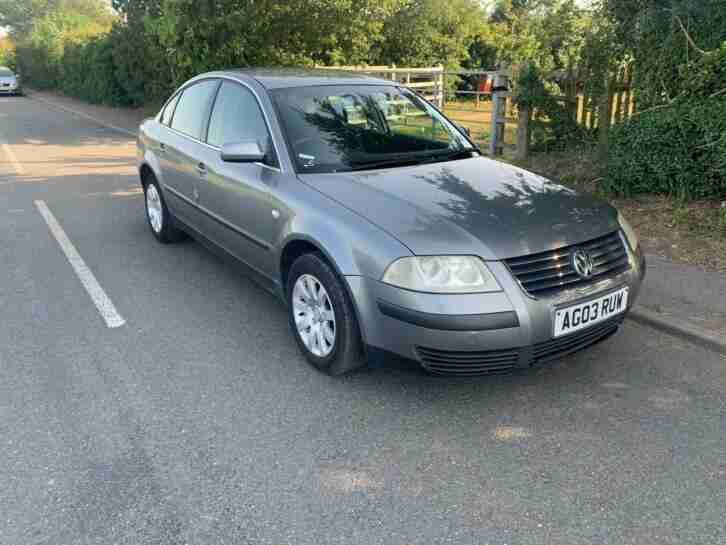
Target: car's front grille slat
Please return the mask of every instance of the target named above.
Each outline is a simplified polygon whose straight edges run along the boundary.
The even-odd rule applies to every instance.
[[[486,374],[498,374],[511,371],[517,364],[519,360],[519,350],[467,351],[450,351],[421,347],[417,347],[417,351],[423,366],[427,371],[437,374],[445,374],[467,376]]]
[[[607,235],[579,244],[555,249],[551,251],[512,258],[505,261],[510,270],[520,283],[525,291],[533,296],[554,296],[566,289],[585,284],[624,272],[629,268],[629,258],[618,230]],[[571,263],[571,254],[578,249],[586,249],[593,261],[593,274],[588,278],[583,278],[578,275]]]
[[[534,363],[545,363],[588,347],[600,341],[605,339],[616,332],[623,320],[622,315],[587,329],[565,336],[557,338],[535,345],[533,353]]]
[[[545,364],[589,347],[606,339],[616,332],[623,321],[623,316],[619,315],[599,324],[571,334],[539,343],[533,346],[530,353],[525,349],[482,351],[451,351],[420,347],[416,348],[422,366],[430,373],[441,375],[471,376],[509,373],[521,365],[536,364]]]

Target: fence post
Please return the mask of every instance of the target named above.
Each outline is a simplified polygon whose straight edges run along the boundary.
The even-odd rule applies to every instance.
[[[609,150],[609,135],[611,123],[611,111],[613,98],[612,91],[613,84],[608,74],[605,79],[605,86],[603,94],[600,101],[598,116],[599,120],[598,129],[599,136],[598,143],[598,155],[601,160],[606,160]]]
[[[508,82],[505,67],[501,67],[495,76],[492,88],[491,136],[490,138],[489,153],[492,157],[503,154],[504,132],[506,121],[502,106],[506,98],[506,93],[508,90]]]
[[[530,108],[527,106],[523,106],[519,108],[519,114],[517,132],[516,153],[516,157],[519,161],[527,158],[529,154],[530,134],[529,121],[530,123]]]
[[[444,83],[445,85],[444,74],[444,67],[442,63],[439,66],[440,71],[437,83],[438,83],[438,105],[439,109],[443,111],[445,103],[445,90]]]

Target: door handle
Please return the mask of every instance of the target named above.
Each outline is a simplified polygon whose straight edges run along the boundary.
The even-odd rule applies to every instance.
[[[164,153],[166,152],[166,145],[164,143],[160,143],[159,148],[159,152]]]
[[[207,172],[207,168],[205,164],[200,162],[197,166],[197,169],[200,175],[204,176]]]

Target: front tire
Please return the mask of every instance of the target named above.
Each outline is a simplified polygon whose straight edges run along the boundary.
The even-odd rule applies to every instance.
[[[152,233],[159,242],[166,244],[181,241],[184,237],[184,233],[177,228],[174,224],[174,218],[170,213],[163,198],[159,185],[155,177],[150,176],[146,184],[144,184],[145,207],[147,220]]]
[[[299,257],[293,264],[288,275],[287,292],[289,322],[296,341],[301,351],[311,365],[320,371],[330,375],[339,375],[358,369],[363,363],[362,345],[358,323],[352,303],[340,279],[321,254],[311,253]]]

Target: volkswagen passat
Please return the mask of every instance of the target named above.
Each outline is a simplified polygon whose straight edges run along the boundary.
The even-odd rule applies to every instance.
[[[145,194],[146,215],[153,235],[164,244],[188,234],[235,260],[286,303],[292,332],[302,352],[315,367],[332,375],[347,372],[370,360],[381,361],[391,354],[414,361],[431,373],[468,375],[502,372],[546,362],[602,341],[617,330],[636,297],[646,269],[636,233],[613,207],[513,166],[485,158],[462,130],[417,94],[391,81],[335,72],[253,70],[206,73],[187,82],[170,99],[157,116],[141,125],[138,145],[139,171]]]

